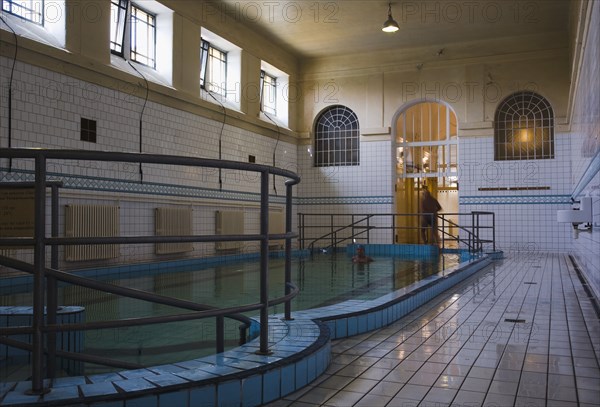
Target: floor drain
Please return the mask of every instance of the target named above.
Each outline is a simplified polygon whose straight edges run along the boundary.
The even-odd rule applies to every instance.
[[[523,323],[527,322],[523,319],[512,319],[508,318],[504,320],[505,322],[518,323]]]
[[[538,283],[536,282],[524,282],[524,284],[534,285]]]

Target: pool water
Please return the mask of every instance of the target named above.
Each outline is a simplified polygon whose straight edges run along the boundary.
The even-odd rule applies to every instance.
[[[292,302],[292,311],[320,307],[352,299],[370,300],[397,290],[426,277],[458,264],[458,254],[445,254],[431,258],[412,259],[387,257],[376,257],[374,262],[366,264],[354,264],[346,254],[317,254],[310,257],[294,259],[292,263],[292,280],[301,291]],[[149,366],[193,359],[215,353],[215,318],[201,320],[85,332],[84,352]],[[215,266],[193,271],[182,271],[167,268],[163,272],[145,275],[113,275],[105,280],[114,284],[220,307],[228,307],[259,302],[259,265],[256,260]],[[77,286],[66,286],[59,289],[59,304],[85,306],[85,321],[97,321],[185,313],[183,310],[133,299],[125,298]],[[269,297],[274,298],[284,296],[284,259],[269,259]],[[226,318],[225,323],[226,349],[238,346],[240,322]],[[30,293],[0,295],[0,305],[30,305]],[[91,364],[84,364],[85,374],[89,374],[120,370]],[[0,377],[11,375],[10,380],[19,380],[7,369],[0,371]],[[282,313],[284,304],[270,309],[270,313]],[[248,316],[259,315],[257,310]]]

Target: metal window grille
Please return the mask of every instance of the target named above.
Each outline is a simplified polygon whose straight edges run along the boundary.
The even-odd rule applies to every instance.
[[[346,166],[359,165],[359,123],[356,114],[350,109],[344,106],[332,106],[323,112],[317,119],[315,129],[315,166],[319,167],[332,166]]]
[[[457,176],[458,166],[458,128],[456,116],[452,109],[442,103],[432,102],[421,102],[409,107],[398,115],[396,133],[396,151],[397,169],[402,178],[445,177]],[[446,182],[446,177],[442,181]]]
[[[131,32],[130,37],[131,41],[130,45],[131,47],[130,54],[131,60],[135,61],[144,65],[155,68],[156,60],[155,56],[156,50],[156,19],[155,15],[149,13],[135,5],[131,5]]]
[[[128,0],[111,0],[111,10],[110,33],[110,48],[112,53],[120,56],[124,56],[123,48],[124,46],[125,30],[128,5]]]
[[[2,10],[8,13],[39,25],[44,25],[44,0],[2,0]]]
[[[525,91],[512,94],[500,103],[495,113],[494,130],[494,160],[521,160],[550,159],[554,158],[554,124],[553,109],[545,98],[533,92]]]

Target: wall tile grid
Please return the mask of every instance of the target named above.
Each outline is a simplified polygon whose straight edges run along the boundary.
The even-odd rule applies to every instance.
[[[568,235],[570,225],[559,224],[556,220],[556,210],[567,208],[569,190],[570,168],[569,156],[570,146],[569,136],[562,134],[555,134],[555,158],[547,160],[507,161],[493,161],[493,137],[471,137],[461,139],[459,152],[460,156],[459,197],[460,212],[483,211],[491,211],[496,213],[496,244],[498,249],[514,251],[567,251],[570,247]],[[549,189],[537,189],[518,190],[518,188],[539,188],[548,186]]]
[[[598,46],[600,42],[600,5],[596,2],[592,2],[591,20],[584,51],[582,67],[575,96],[571,131],[573,138],[572,159],[573,167],[572,186],[573,192],[578,198],[588,195],[592,197],[593,222],[593,228],[591,232],[579,232],[577,239],[572,238],[573,252],[576,258],[596,296],[600,298],[600,146],[600,118],[598,113],[600,109],[600,73],[598,69],[598,60],[600,60],[600,50]]]
[[[313,167],[313,159],[303,146],[299,148],[299,173],[303,179],[299,187],[299,196],[307,198],[318,197],[348,198],[367,197],[390,197],[391,181],[391,157],[389,151],[389,142],[360,142],[360,165],[356,166]],[[365,203],[372,203],[368,198]]]
[[[297,209],[299,213],[322,214],[387,214],[392,213],[392,205],[391,156],[389,150],[389,141],[360,141],[360,166],[352,166],[314,167],[314,161],[306,146],[299,147],[298,160],[299,173],[302,179],[298,189],[298,201]],[[369,239],[370,243],[390,243],[392,238],[391,232],[384,230],[375,230],[370,233]],[[387,226],[389,219],[384,217],[371,219],[371,225]],[[316,235],[327,233],[329,229],[324,228],[320,231],[313,230]],[[328,223],[323,217],[318,219]],[[347,223],[351,222],[349,217]]]
[[[219,137],[222,141],[222,159],[248,163],[248,155],[254,155],[258,164],[272,165],[275,151],[275,166],[296,171],[296,146],[290,143],[265,137],[215,121],[149,101],[144,105],[145,90],[137,83],[122,86],[117,90],[105,88],[37,67],[18,62],[15,66],[13,88],[12,147],[39,147],[96,150],[139,151],[139,121],[142,110],[143,152],[218,159]],[[154,235],[154,222],[153,211],[155,207],[182,204],[194,204],[194,232],[214,234],[214,211],[234,207],[248,212],[246,223],[247,233],[256,233],[259,227],[257,207],[260,189],[260,177],[257,173],[223,170],[220,175],[217,169],[164,166],[144,164],[141,169],[138,164],[85,162],[81,161],[63,162],[48,162],[48,171],[66,182],[71,190],[61,202],[61,207],[68,203],[120,205],[121,209],[121,231],[123,235]],[[122,257],[116,261],[136,261],[142,259],[155,259],[153,245],[142,245],[135,247],[121,246]],[[80,117],[97,120],[97,143],[80,141]],[[271,203],[282,208],[286,190],[283,177],[275,177],[275,189],[269,176]],[[8,147],[8,109],[2,109],[0,113],[0,147]],[[0,57],[0,80],[5,90],[8,85],[12,60]],[[32,173],[0,172],[0,180],[33,180]],[[32,170],[31,162],[13,160],[13,170]],[[195,244],[195,254],[214,251],[214,244]],[[73,189],[103,188],[102,194],[79,190],[74,196]],[[2,92],[0,103],[3,107],[8,105],[8,92]],[[1,159],[0,169],[8,167],[8,160]],[[112,183],[109,179],[123,180],[120,184]],[[64,212],[61,208],[60,214],[62,226]],[[23,259],[31,256],[23,252]],[[66,173],[75,176],[65,178]],[[205,203],[207,197],[213,202]]]
[[[248,155],[256,155],[256,163],[272,165],[274,148],[276,148],[276,166],[296,171],[296,147],[291,144],[260,136],[225,124],[221,135],[222,123],[151,102],[144,103],[145,90],[137,84],[128,85],[126,89],[116,90],[105,88],[40,68],[17,62],[13,83],[13,126],[12,147],[38,147],[98,150],[139,151],[139,120],[143,109],[143,152],[191,156],[219,159],[218,145],[220,137],[222,142],[222,159],[248,162]],[[219,188],[217,169],[168,169],[147,165],[144,171],[144,181]],[[127,180],[140,181],[138,165],[122,164],[95,165],[88,163],[60,164],[52,165],[50,170],[100,177],[116,177]],[[253,174],[238,174],[231,170],[224,170],[221,176],[223,189],[239,189],[249,192],[257,192],[257,176]],[[80,141],[79,130],[80,117],[97,120],[98,143]],[[3,84],[8,83],[12,61],[1,57],[2,70],[0,78]],[[7,110],[2,110],[2,146],[7,146]],[[284,191],[283,179],[277,179],[277,189]],[[2,105],[7,106],[7,91],[3,95]]]

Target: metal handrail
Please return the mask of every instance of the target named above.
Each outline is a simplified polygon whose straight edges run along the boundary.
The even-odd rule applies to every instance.
[[[310,252],[313,253],[315,243],[321,240],[332,240],[331,238],[333,237],[333,243],[323,248],[327,250],[337,245],[338,244],[348,240],[353,239],[368,231],[369,230],[375,228],[370,226],[364,226],[360,229],[365,229],[357,233],[352,232],[352,234],[339,240],[337,238],[338,233],[350,228],[355,229],[356,225],[367,220],[374,215],[366,215],[364,218],[354,221],[349,225],[341,226],[337,229],[314,239],[308,246]]]
[[[304,248],[307,242],[310,250],[314,250],[317,243],[321,241],[327,241],[323,248],[330,248],[361,235],[364,231],[347,235],[342,235],[343,230],[355,229],[359,223],[370,220],[376,217],[391,217],[392,221],[387,223],[389,226],[368,225],[363,227],[367,230],[391,230],[393,235],[400,230],[415,230],[419,231],[425,228],[416,222],[420,226],[396,226],[396,217],[412,217],[418,220],[423,216],[435,216],[442,221],[437,223],[438,231],[442,233],[442,248],[447,240],[452,240],[465,245],[470,252],[481,252],[485,243],[491,243],[495,252],[495,216],[494,212],[474,211],[466,213],[444,213],[435,215],[428,213],[416,213],[411,214],[403,213],[363,214],[352,213],[348,214],[313,214],[299,213],[298,218],[300,247]],[[330,217],[330,226],[318,225],[307,225],[306,217]],[[470,225],[458,224],[446,218],[450,215],[462,217],[468,216],[471,220]],[[458,227],[459,231],[466,233],[466,237],[461,237],[459,233],[455,236],[446,230],[445,224]],[[313,236],[308,235],[310,229],[321,229],[329,227],[329,231]],[[483,239],[479,232],[485,229],[491,229],[492,239]],[[491,217],[491,225],[487,226],[480,223],[480,217]],[[349,217],[353,219],[351,223],[340,222],[336,225],[334,218],[345,219]],[[354,217],[362,217],[359,221],[354,221]],[[367,234],[366,243],[370,243],[370,239]],[[422,239],[419,234],[418,240]]]
[[[447,213],[437,214],[438,219],[442,221],[438,229],[442,233],[443,239],[443,246],[446,239],[443,238],[446,236],[450,236],[452,240],[466,245],[470,251],[475,253],[483,251],[483,243],[493,243],[493,251],[495,251],[495,212],[473,211],[469,213]],[[476,226],[473,220],[471,228],[460,225],[446,218],[450,215],[470,215],[472,219],[481,215],[492,216],[492,226],[481,226],[478,221]],[[455,226],[460,230],[467,233],[467,239],[461,238],[460,235],[454,236],[447,232],[445,226],[446,223],[451,226]],[[494,233],[494,237],[491,239],[482,239],[479,235],[479,229],[492,229]]]
[[[54,364],[53,357],[58,356],[88,361],[96,358],[89,355],[79,355],[55,349],[55,331],[79,330],[147,323],[171,322],[178,320],[212,317],[217,317],[217,325],[224,316],[248,322],[240,313],[251,310],[260,309],[260,354],[268,354],[268,307],[285,301],[285,319],[291,319],[291,299],[297,295],[298,289],[291,282],[291,240],[298,235],[292,232],[292,187],[300,182],[300,177],[291,171],[265,165],[232,161],[168,155],[80,150],[61,150],[17,148],[11,149],[1,148],[0,158],[35,160],[35,209],[33,238],[0,238],[0,244],[9,246],[22,245],[33,245],[33,265],[0,255],[0,264],[33,273],[33,317],[31,327],[0,328],[0,335],[5,336],[24,330],[31,332],[32,344],[21,343],[18,347],[30,350],[32,354],[31,394],[44,394],[42,369],[44,353],[48,355],[48,377],[53,374],[50,366]],[[58,197],[56,185],[47,179],[47,164],[48,160],[79,160],[157,164],[227,169],[256,172],[261,174],[260,201],[260,233],[251,235],[189,236],[167,236],[153,237],[143,236],[104,238],[70,238],[58,237]],[[115,286],[66,273],[58,270],[58,245],[87,244],[195,242],[213,242],[217,241],[260,241],[260,299],[259,303],[221,309],[138,290]],[[114,321],[61,325],[56,324],[56,293],[47,292],[48,304],[44,303],[46,284],[50,291],[56,290],[56,280],[64,281],[139,299],[169,305],[194,311],[185,314]],[[286,177],[286,233],[268,234],[269,175]],[[285,239],[285,296],[269,300],[267,279],[268,269],[268,244],[270,239]],[[51,237],[46,236],[46,187],[53,187],[52,202],[52,226]],[[46,267],[46,249],[51,246],[51,268]],[[0,342],[15,346],[18,341],[0,337]],[[44,335],[48,335],[47,348],[44,347]],[[217,343],[222,342],[223,338],[217,338]],[[47,319],[44,311],[47,306]],[[93,360],[96,364],[102,360]]]

